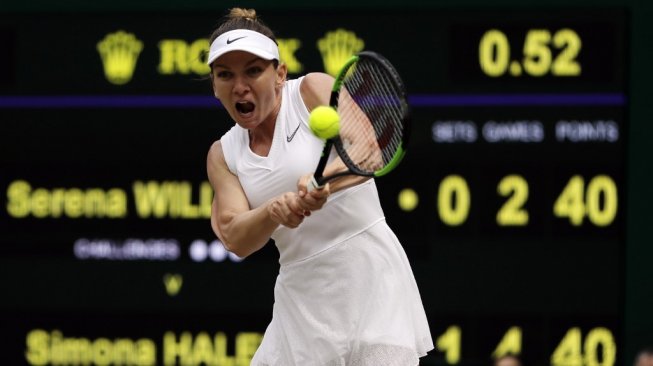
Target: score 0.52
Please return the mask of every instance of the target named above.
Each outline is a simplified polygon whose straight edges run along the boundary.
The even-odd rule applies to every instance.
[[[569,28],[565,28],[552,32],[546,29],[531,29],[526,32],[521,52],[512,50],[508,36],[504,31],[497,29],[491,29],[485,32],[479,41],[478,50],[478,59],[482,72],[488,77],[500,77],[507,74],[517,78],[523,75],[538,77],[549,75],[560,77],[575,77],[581,75],[582,67],[578,59],[582,46],[582,42],[577,32]]]

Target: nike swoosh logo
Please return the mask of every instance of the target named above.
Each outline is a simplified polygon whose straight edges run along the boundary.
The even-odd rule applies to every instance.
[[[243,38],[245,38],[248,36],[244,36],[240,37],[232,39],[227,39],[226,43],[229,44],[230,44]]]
[[[291,142],[298,130],[300,126],[301,121],[300,123],[298,123],[297,127],[294,131],[290,136],[287,136],[287,142]]]

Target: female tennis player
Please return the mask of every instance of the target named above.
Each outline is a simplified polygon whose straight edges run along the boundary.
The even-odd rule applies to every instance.
[[[214,93],[236,124],[210,147],[207,159],[208,176],[215,192],[211,221],[213,230],[229,251],[243,258],[260,249],[272,238],[280,253],[280,270],[274,290],[275,300],[272,320],[252,361],[252,366],[327,365],[381,365],[414,366],[434,346],[415,279],[403,248],[385,221],[374,179],[351,175],[332,180],[324,188],[307,192],[306,186],[319,159],[324,142],[312,134],[307,122],[311,109],[328,104],[334,78],[322,73],[311,73],[293,80],[287,80],[287,67],[280,61],[278,47],[272,31],[258,19],[255,10],[234,8],[212,35],[208,59]],[[344,169],[342,161],[335,155],[325,170],[326,175]]]

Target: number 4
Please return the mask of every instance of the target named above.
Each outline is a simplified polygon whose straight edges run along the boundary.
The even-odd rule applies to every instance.
[[[581,333],[580,328],[571,328],[566,334],[555,350],[551,357],[551,366],[582,366]]]
[[[574,175],[570,180],[554,204],[554,214],[558,217],[568,217],[572,225],[577,226],[581,225],[585,215],[584,194],[584,181],[582,177],[578,175]]]
[[[492,355],[493,358],[498,358],[508,354],[517,355],[521,354],[522,336],[522,328],[515,326],[513,326],[506,332],[500,342],[497,346]]]

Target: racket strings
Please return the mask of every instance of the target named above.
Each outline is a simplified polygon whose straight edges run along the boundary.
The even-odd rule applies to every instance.
[[[358,105],[353,100],[353,99],[345,94],[342,103],[340,103],[338,109],[341,118],[340,137],[344,151],[351,162],[360,169],[366,172],[373,172],[382,167],[384,163],[376,139],[376,134],[373,127],[368,118]]]
[[[397,88],[396,84],[389,79],[389,75],[383,70],[379,70],[379,65],[369,65],[375,68],[377,72],[371,73],[372,83],[378,86],[381,108],[374,109],[374,112],[379,112],[372,120],[377,122],[373,124],[380,147],[384,155],[384,163],[389,162],[393,158],[394,153],[402,141],[401,134],[402,130],[400,125],[403,117],[400,95],[401,90]]]
[[[381,149],[386,154],[386,161],[392,158],[394,152],[401,142],[401,125],[396,132],[397,124],[402,122],[403,114],[403,108],[401,104],[401,89],[397,87],[385,69],[375,63],[365,63],[361,66],[369,70],[359,75],[364,76],[364,83],[366,80],[368,87],[368,94],[364,98],[360,98],[363,108],[370,118],[375,129],[376,137]]]
[[[403,138],[403,130],[402,126],[405,115],[405,103],[403,90],[396,82],[387,69],[375,62],[368,62],[364,59],[355,65],[344,81],[344,87],[347,91],[341,98],[338,110],[341,116],[341,137],[356,136],[356,141],[343,141],[343,146],[352,160],[358,167],[367,172],[374,172],[389,163],[393,158],[395,153],[401,145]]]

